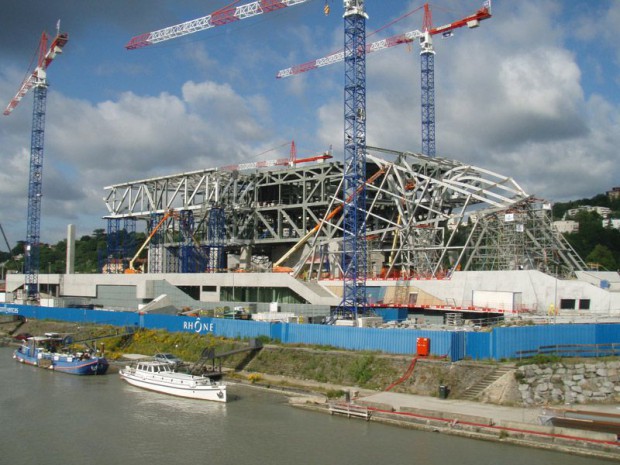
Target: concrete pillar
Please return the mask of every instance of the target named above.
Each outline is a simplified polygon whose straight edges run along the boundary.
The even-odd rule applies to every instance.
[[[241,248],[239,260],[240,262],[240,268],[248,271],[251,267],[251,261],[252,257],[253,249],[251,245],[243,245]]]
[[[74,274],[75,264],[75,225],[69,223],[67,230],[67,236],[66,259],[66,274]]]

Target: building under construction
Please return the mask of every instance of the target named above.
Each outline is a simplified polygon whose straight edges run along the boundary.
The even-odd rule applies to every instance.
[[[303,279],[340,278],[339,252],[343,234],[341,210],[346,199],[342,198],[343,165],[321,156],[319,162],[266,166],[268,162],[199,171],[137,181],[107,187],[109,253],[106,271],[113,272],[184,273],[215,273],[227,271],[263,272],[286,270]],[[584,264],[565,241],[551,227],[550,205],[531,197],[512,179],[486,170],[450,160],[375,148],[367,157],[366,218],[368,278],[442,278],[457,270],[537,270],[564,277],[584,268]],[[125,243],[134,228],[127,223],[145,222],[150,233],[158,225],[148,244],[148,261],[133,265]]]
[[[303,160],[280,160],[204,170],[124,183],[106,187],[108,252],[100,274],[73,274],[69,265],[65,275],[40,275],[43,304],[63,306],[84,305],[116,309],[172,307],[188,310],[242,307],[257,312],[275,310],[300,315],[329,315],[342,300],[343,288],[341,264],[343,228],[343,165],[327,154]],[[620,279],[617,273],[588,272],[584,263],[552,225],[550,205],[527,194],[513,179],[491,171],[443,158],[369,147],[367,156],[366,209],[366,232],[367,268],[364,272],[369,313],[384,308],[406,309],[409,315],[459,312],[471,318],[487,315],[576,315],[620,316]],[[22,275],[7,276],[7,300],[21,301],[24,279]],[[145,230],[147,239],[136,243],[136,230]]]
[[[41,284],[65,304],[90,304],[113,308],[130,308],[151,304],[164,296],[179,307],[206,308],[224,304],[252,306],[258,310],[277,307],[303,315],[308,309],[328,314],[342,299],[342,271],[341,266],[343,227],[343,165],[327,154],[303,160],[289,159],[210,169],[124,183],[106,187],[108,253],[100,275],[41,275]],[[442,158],[369,147],[366,168],[366,232],[367,268],[364,272],[369,309],[402,307],[412,312],[515,314],[526,312],[538,314],[620,314],[618,274],[586,272],[584,263],[552,225],[550,204],[528,195],[512,178],[477,167]],[[7,291],[18,291],[23,282],[16,276],[9,280]],[[136,244],[135,231],[144,229],[147,240]]]

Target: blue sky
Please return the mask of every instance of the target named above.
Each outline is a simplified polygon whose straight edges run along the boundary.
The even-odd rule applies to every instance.
[[[203,16],[230,3],[226,0],[146,0],[89,2],[70,0],[48,2],[21,0],[0,18],[0,105],[6,105],[16,93],[44,29],[53,34],[57,19],[70,38],[64,52],[50,67],[44,169],[41,241],[54,242],[64,237],[67,223],[76,224],[79,237],[105,226],[104,186],[149,177],[289,155],[286,143],[295,140],[300,158],[333,148],[335,157],[342,156],[343,98],[343,65],[334,65],[283,80],[275,80],[276,71],[338,51],[343,43],[342,0],[329,0],[331,15],[323,15],[324,0],[316,0],[135,51],[123,49],[132,36]],[[494,0],[492,17],[473,30],[461,29],[450,39],[435,38],[436,128],[437,154],[511,176],[531,195],[553,201],[590,197],[620,184],[618,149],[620,145],[620,53],[614,32],[620,22],[620,1]],[[420,108],[419,47],[402,45],[370,55],[367,61],[368,144],[392,149],[415,151],[420,149]],[[10,117],[0,116],[0,196],[0,220],[13,244],[25,237],[28,169],[32,107],[32,96],[25,98]],[[366,0],[369,33],[422,6],[424,2],[400,0]],[[434,25],[441,25],[471,14],[482,6],[482,0],[438,0],[431,4]],[[423,26],[420,10],[368,39],[372,41]]]

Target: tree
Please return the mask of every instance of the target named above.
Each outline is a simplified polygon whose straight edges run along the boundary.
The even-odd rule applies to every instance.
[[[611,250],[607,247],[598,243],[587,257],[586,260],[589,263],[594,263],[600,266],[603,270],[612,271],[618,269],[618,267],[614,255]]]

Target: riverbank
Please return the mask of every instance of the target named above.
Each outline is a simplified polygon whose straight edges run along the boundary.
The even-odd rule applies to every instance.
[[[288,397],[290,406],[332,415],[339,415],[338,410],[352,421],[368,420],[401,427],[452,435],[481,440],[491,441],[585,456],[614,460],[620,460],[620,444],[614,434],[541,425],[539,418],[543,412],[541,408],[503,406],[485,403],[454,399],[441,399],[436,397],[377,391],[330,384],[320,386],[315,382],[263,374],[259,381],[249,382],[243,378],[244,373],[237,373],[233,382],[282,393]],[[620,405],[588,405],[587,410],[620,412]],[[323,394],[325,390],[329,392],[345,392],[344,396],[338,399],[330,398]],[[347,415],[347,411],[362,412],[367,415]]]
[[[444,359],[423,359],[412,365],[412,357],[342,351],[308,347],[292,347],[267,343],[261,351],[234,355],[223,360],[227,380],[282,393],[289,397],[292,406],[331,414],[330,406],[342,404],[361,408],[368,412],[370,420],[423,430],[615,460],[620,459],[620,447],[614,435],[540,425],[539,417],[543,412],[541,405],[523,405],[516,373],[518,368],[511,363],[465,362],[452,363]],[[163,332],[145,331],[131,340],[105,343],[113,358],[125,353],[140,353],[152,355],[156,351],[172,351],[189,361],[195,361],[206,345],[218,353],[237,348],[245,342],[193,335],[182,335]],[[73,324],[30,320],[19,326],[18,331],[39,334],[47,331],[74,332],[86,329]],[[580,403],[578,408],[620,413],[620,404],[611,403],[603,404]],[[464,399],[477,383],[485,386],[474,401]],[[449,398],[439,398],[438,386],[449,386]],[[106,333],[105,328],[88,328]]]

